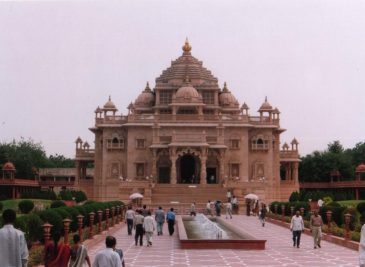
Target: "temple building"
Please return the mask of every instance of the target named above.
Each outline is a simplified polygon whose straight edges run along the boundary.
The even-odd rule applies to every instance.
[[[252,115],[246,103],[240,104],[226,83],[221,88],[216,77],[196,58],[192,56],[190,44],[187,40],[182,48],[183,52],[156,80],[153,89],[148,83],[134,102],[129,104],[127,115],[118,114],[118,109],[110,97],[103,107],[97,107],[95,111],[95,125],[89,129],[95,134],[95,149],[78,137],[76,141],[76,172],[75,183],[93,199],[100,200],[118,199],[127,201],[130,194],[138,192],[144,196],[143,202],[152,204],[175,203],[189,203],[193,201],[204,203],[209,199],[225,198],[228,189],[242,200],[245,194],[252,193],[257,194],[262,201],[287,200],[291,193],[299,189],[298,174],[299,152],[296,138],[289,144],[280,145],[280,134],[286,130],[280,127],[280,112],[265,99],[258,111],[258,115]],[[86,175],[86,169],[94,164],[93,177]]]

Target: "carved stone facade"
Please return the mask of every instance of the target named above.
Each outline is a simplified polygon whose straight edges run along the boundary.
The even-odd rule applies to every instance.
[[[88,184],[88,193],[90,198],[101,200],[117,199],[128,200],[128,194],[138,191],[144,194],[145,201],[154,203],[154,192],[158,192],[159,186],[171,186],[171,190],[180,190],[178,185],[192,185],[208,191],[210,187],[222,187],[222,192],[229,189],[239,196],[249,193],[256,193],[266,201],[287,199],[292,191],[298,190],[298,143],[294,138],[291,149],[286,143],[280,151],[280,134],[285,130],[280,127],[279,109],[272,107],[266,99],[259,109],[259,116],[251,116],[247,104],[240,105],[225,83],[221,90],[217,79],[203,66],[202,62],[191,55],[191,47],[187,41],[183,47],[183,54],[170,65],[157,79],[153,90],[148,84],[135,101],[128,106],[128,115],[118,115],[116,106],[110,99],[103,107],[95,109],[95,126],[89,129],[95,134],[95,149],[90,149],[89,145],[78,138],[76,147],[77,173],[80,184]],[[94,163],[94,176],[92,180],[82,182],[86,167],[90,162]]]

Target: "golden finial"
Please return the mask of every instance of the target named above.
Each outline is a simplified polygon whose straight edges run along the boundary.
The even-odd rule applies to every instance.
[[[182,48],[182,49],[184,52],[185,53],[190,53],[190,52],[192,48],[190,44],[189,43],[188,39],[187,37],[184,45]]]

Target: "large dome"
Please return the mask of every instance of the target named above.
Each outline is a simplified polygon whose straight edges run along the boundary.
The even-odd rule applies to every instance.
[[[149,86],[149,85],[148,81],[145,89],[137,98],[135,102],[135,106],[138,107],[152,107],[155,101],[155,97],[152,91]]]
[[[4,164],[2,169],[5,171],[14,171],[15,169],[15,167],[13,163],[9,161]]]
[[[228,89],[226,83],[224,83],[224,87],[222,91],[219,96],[219,102],[221,106],[226,107],[238,107],[239,105],[238,101],[237,100],[233,95]]]
[[[175,96],[176,102],[201,102],[202,100],[201,96],[198,92],[193,86],[189,85],[185,85],[181,87],[180,87],[177,92]]]

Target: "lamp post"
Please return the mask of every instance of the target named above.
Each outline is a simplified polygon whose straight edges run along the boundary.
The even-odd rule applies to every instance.
[[[305,211],[304,207],[301,207],[300,209],[300,213],[303,218],[304,215],[304,211]]]
[[[109,211],[110,211],[108,207],[105,211],[106,213],[106,230],[110,229],[109,228]]]
[[[44,241],[45,247],[48,243],[50,238],[51,233],[50,235],[51,228],[54,226],[52,225],[47,222],[46,223],[42,225],[43,231]]]
[[[103,232],[101,230],[101,224],[103,212],[102,210],[98,210],[97,212],[98,216],[98,233],[99,233]]]
[[[350,225],[351,217],[352,215],[348,213],[347,213],[343,216],[345,216],[345,239],[349,239],[350,237]]]
[[[285,205],[281,205],[282,220],[283,223],[285,220]]]
[[[68,244],[69,233],[70,225],[70,224],[72,220],[68,218],[66,218],[63,220],[64,230],[64,244]]]
[[[83,230],[83,220],[84,216],[80,214],[80,215],[77,216],[78,231],[80,238],[81,242],[83,239],[83,234],[82,236]]]
[[[331,223],[332,215],[332,211],[328,210],[326,213],[327,220],[328,230],[328,234],[331,234]]]
[[[89,215],[90,222],[88,223],[90,223],[89,228],[90,226],[90,233],[89,235],[91,239],[93,236],[93,226],[95,213],[94,212],[90,212]]]
[[[113,227],[115,224],[115,209],[114,205],[111,209],[112,221],[112,223],[111,223]]]
[[[119,224],[120,220],[120,207],[118,204],[116,207],[116,224]]]

